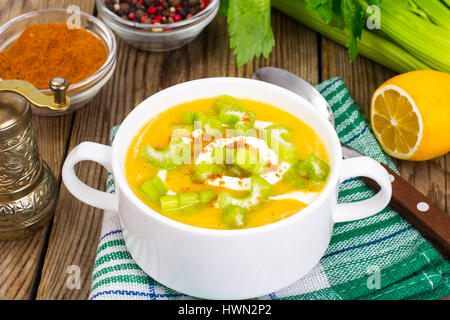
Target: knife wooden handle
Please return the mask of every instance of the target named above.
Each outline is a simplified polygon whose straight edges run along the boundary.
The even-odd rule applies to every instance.
[[[381,165],[387,170],[391,177],[392,185],[392,196],[390,206],[394,209],[429,240],[433,243],[436,247],[446,259],[450,259],[450,215],[433,203],[426,197],[405,180],[402,178],[386,165]],[[363,178],[364,182],[372,189],[377,192],[380,188],[375,181],[368,178]]]

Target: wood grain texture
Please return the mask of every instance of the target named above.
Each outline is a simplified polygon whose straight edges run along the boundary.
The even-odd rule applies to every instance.
[[[12,241],[0,241],[0,295],[0,299],[29,299],[34,298],[41,271],[43,254],[45,253],[49,227],[46,227],[30,238]],[[60,117],[33,117],[37,136],[37,141],[42,158],[46,161],[59,181],[61,168],[65,156],[71,130],[72,114]],[[83,11],[93,12],[94,0],[61,1],[53,0],[30,0],[24,1],[0,0],[0,25],[23,13],[44,8],[65,7],[71,4],[78,4]]]

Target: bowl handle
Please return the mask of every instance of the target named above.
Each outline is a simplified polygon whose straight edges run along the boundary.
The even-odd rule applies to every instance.
[[[350,178],[359,177],[367,177],[376,181],[380,187],[380,191],[370,199],[349,203],[338,204],[336,210],[334,217],[334,222],[345,222],[365,218],[373,215],[379,212],[389,204],[392,193],[392,187],[388,172],[376,161],[368,157],[357,157],[343,160],[339,178],[339,184]]]
[[[101,209],[113,211],[118,211],[118,204],[117,195],[97,190],[82,182],[77,176],[74,170],[74,166],[79,162],[87,160],[96,162],[102,165],[106,169],[111,173],[111,147],[101,144],[90,142],[83,142],[74,148],[67,157],[64,163],[62,171],[62,177],[65,185],[72,194],[81,201],[87,204]]]

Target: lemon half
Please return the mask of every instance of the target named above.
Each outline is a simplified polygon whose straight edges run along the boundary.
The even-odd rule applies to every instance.
[[[397,76],[387,81],[376,90],[372,98],[371,107],[371,124],[376,137],[385,151],[390,155],[397,158],[417,161],[426,160],[440,156],[450,151],[450,75],[442,72],[434,71],[414,71]]]

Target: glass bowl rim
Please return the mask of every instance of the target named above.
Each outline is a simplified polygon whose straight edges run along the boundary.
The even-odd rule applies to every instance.
[[[104,12],[107,17],[111,19],[115,22],[122,24],[136,31],[143,31],[140,29],[162,29],[167,28],[176,29],[182,27],[195,25],[196,22],[200,22],[204,18],[215,12],[215,8],[219,6],[220,2],[219,0],[212,0],[205,9],[188,19],[182,20],[178,22],[154,25],[152,24],[146,24],[138,22],[133,22],[122,18],[117,15],[109,10],[104,3],[104,0],[96,0],[97,7],[98,5],[103,13]]]
[[[107,36],[106,40],[101,39],[105,44],[108,51],[108,56],[105,62],[95,73],[81,81],[73,84],[70,84],[67,90],[69,95],[83,91],[69,92],[81,88],[87,88],[96,83],[98,79],[106,73],[115,59],[117,47],[116,39],[110,28],[102,21],[94,16],[80,10],[80,15],[95,23],[104,31]],[[8,21],[0,27],[0,35],[2,34],[13,25],[27,18],[53,12],[67,13],[67,10],[63,8],[47,8],[49,9],[44,9],[27,12]],[[45,94],[50,94],[53,92],[49,89],[40,89],[38,90]],[[99,36],[96,33],[95,36]]]

